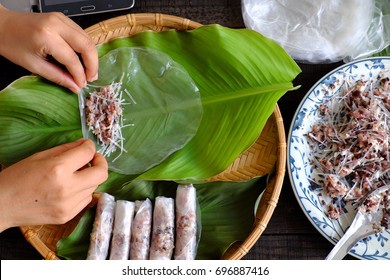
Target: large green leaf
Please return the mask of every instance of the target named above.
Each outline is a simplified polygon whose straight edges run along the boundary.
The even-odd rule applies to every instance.
[[[48,82],[38,77],[31,76],[18,79],[0,93],[0,159],[2,164],[9,165],[18,161],[34,153],[51,147],[59,144],[72,141],[82,137],[80,122],[80,117],[78,113],[78,109],[77,96],[63,88]]]
[[[266,178],[252,180],[247,182],[236,183],[218,182],[196,185],[198,205],[200,209],[200,223],[201,233],[198,248],[197,259],[220,259],[224,253],[232,243],[238,240],[242,241],[246,239],[251,231],[254,220],[255,206],[256,201],[265,186]],[[94,208],[89,210],[84,214],[75,230],[67,237],[59,241],[57,245],[58,256],[68,259],[86,259],[91,230],[95,212]],[[114,194],[117,199],[124,199],[132,201],[148,198],[153,201],[155,197],[160,196],[175,197],[177,183],[167,182],[134,181],[124,185],[120,190],[115,190]]]
[[[244,29],[231,29],[216,25],[202,27],[192,31],[180,31],[172,30],[158,33],[152,32],[143,32],[129,38],[123,38],[98,47],[100,56],[116,48],[126,46],[145,46],[165,52],[185,68],[193,79],[200,90],[204,112],[202,122],[196,135],[186,146],[169,157],[166,161],[142,174],[138,179],[157,179],[174,180],[180,179],[190,181],[199,180],[210,177],[222,171],[256,140],[279,99],[286,91],[294,89],[292,81],[301,70],[280,46],[273,41],[253,31]]]

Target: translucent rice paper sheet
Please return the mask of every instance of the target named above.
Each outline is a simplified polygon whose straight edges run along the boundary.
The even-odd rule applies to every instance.
[[[381,50],[390,44],[390,15],[386,13],[390,7],[390,0],[290,0],[242,0],[242,11],[245,24],[247,28],[252,29],[276,41],[296,60],[308,63],[328,63],[342,60],[348,61],[371,55]]]
[[[82,124],[83,136],[93,140],[97,146],[97,150],[105,156],[109,164],[109,169],[124,174],[138,174],[160,163],[174,152],[182,148],[196,133],[201,120],[203,111],[199,91],[195,84],[185,69],[164,53],[150,48],[122,47],[109,52],[99,60],[99,79],[82,90],[79,95],[79,104]],[[123,139],[122,143],[118,142],[118,148],[111,154],[104,154],[104,146],[100,143],[87,125],[85,107],[87,97],[93,92],[113,83],[121,83],[121,90],[123,101],[122,108],[123,112],[121,133]]]

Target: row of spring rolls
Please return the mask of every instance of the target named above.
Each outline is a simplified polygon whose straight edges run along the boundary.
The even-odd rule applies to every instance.
[[[190,260],[195,259],[197,247],[196,189],[191,184],[187,185],[179,185],[176,192],[176,199],[160,196],[156,197],[154,207],[149,199],[132,202],[124,200],[117,200],[110,194],[102,193],[98,200],[95,218],[90,238],[90,242],[87,259],[92,260],[103,260],[108,258],[114,260],[125,260],[129,259],[136,260],[168,260],[172,259],[181,260]]]

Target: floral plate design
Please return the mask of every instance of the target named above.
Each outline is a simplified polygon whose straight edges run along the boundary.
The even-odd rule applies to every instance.
[[[310,221],[319,232],[327,239],[334,244],[342,237],[350,225],[355,215],[356,207],[347,204],[347,213],[343,214],[338,220],[332,220],[325,213],[326,209],[322,202],[326,194],[323,192],[320,198],[319,194],[322,192],[318,185],[319,177],[316,170],[310,162],[310,146],[306,135],[314,122],[321,118],[317,109],[320,104],[327,98],[331,98],[332,94],[338,91],[346,75],[355,80],[362,79],[375,78],[378,73],[385,70],[390,69],[390,57],[378,57],[374,58],[367,58],[342,65],[326,75],[313,86],[306,95],[300,104],[293,119],[288,136],[287,145],[287,167],[294,193],[302,209]],[[390,229],[384,232],[372,235],[360,241],[350,250],[349,254],[359,259],[372,260],[390,260]]]

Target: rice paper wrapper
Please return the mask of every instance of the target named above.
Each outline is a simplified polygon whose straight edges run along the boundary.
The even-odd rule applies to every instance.
[[[175,207],[173,198],[159,196],[155,198],[155,203],[153,213],[153,224],[151,240],[150,253],[149,260],[170,260],[173,255],[174,244],[175,226]]]
[[[134,216],[135,208],[135,203],[130,201],[124,200],[117,200],[115,210],[115,215],[112,240],[111,239],[110,260],[128,260],[129,258],[130,247],[131,229]]]
[[[175,246],[174,259],[179,260],[195,260],[197,249],[200,238],[201,229],[200,218],[200,211],[198,211],[196,195],[196,188],[191,184],[186,185],[179,185],[176,192],[176,196],[175,200],[176,204],[176,237]]]
[[[163,52],[148,48],[134,47],[122,47],[110,51],[99,59],[99,79],[81,90],[79,94],[79,104],[83,136],[93,140],[97,146],[97,150],[105,156],[108,162],[110,170],[123,174],[139,174],[160,163],[174,152],[180,149],[193,138],[197,131],[201,121],[203,112],[199,91],[195,84],[185,69]],[[87,124],[88,117],[86,111],[89,97],[109,85],[118,87],[119,98],[121,106],[121,115],[119,137],[113,137],[109,151],[106,145],[97,140],[95,127]],[[100,116],[99,124],[104,121],[104,117]],[[111,125],[107,124],[105,128]]]
[[[150,240],[151,234],[153,209],[151,201],[147,199],[143,201],[135,200],[135,211],[136,211],[132,227],[130,249],[130,260],[147,260],[149,257]]]
[[[90,238],[90,242],[89,249],[87,255],[87,260],[103,260],[107,259],[109,251],[110,241],[112,234],[113,225],[115,212],[115,206],[116,204],[114,196],[106,193],[101,193],[98,200],[97,205],[95,217],[91,234]]]

